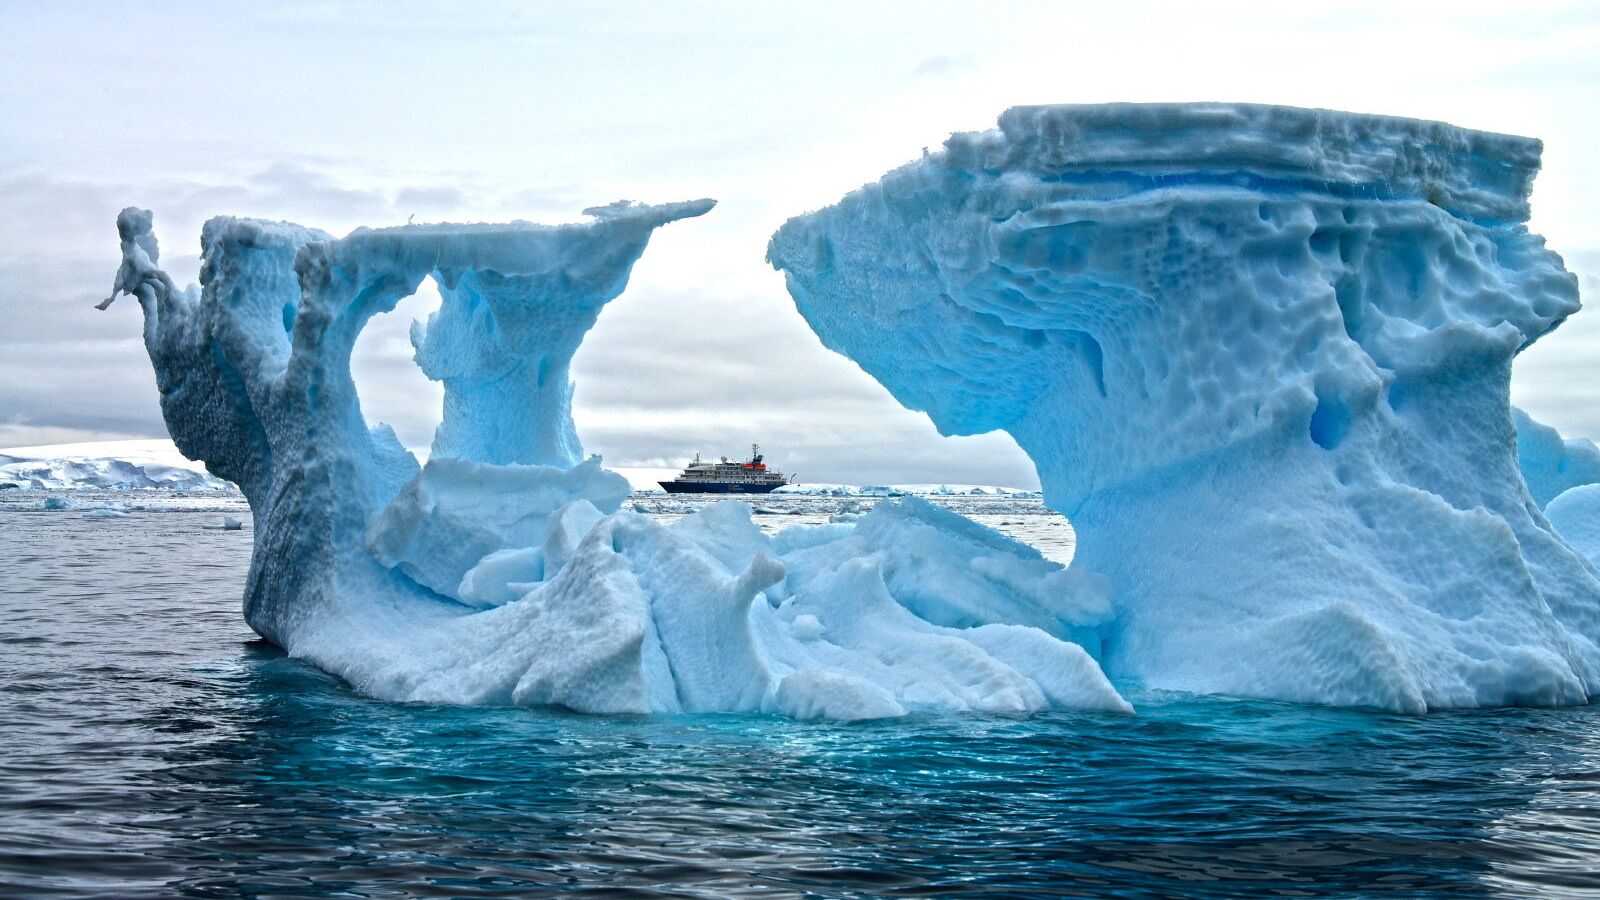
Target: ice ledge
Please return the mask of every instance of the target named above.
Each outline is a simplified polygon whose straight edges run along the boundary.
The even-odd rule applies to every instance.
[[[963,172],[1025,171],[1043,178],[1126,174],[1132,176],[1195,174],[1252,176],[1286,180],[1337,194],[1347,191],[1378,198],[1423,199],[1464,218],[1523,222],[1529,215],[1528,199],[1543,147],[1537,139],[1470,130],[1435,121],[1256,104],[1213,103],[1139,104],[1017,106],[1000,115],[998,130],[954,134],[946,143],[945,166]]]
[[[605,254],[613,242],[644,241],[654,229],[677,220],[700,216],[714,208],[716,200],[703,199],[661,204],[641,204],[623,200],[582,211],[596,221],[553,225],[525,222],[462,224],[453,223],[408,225],[380,228],[357,228],[342,240],[329,242],[333,252],[345,256],[376,255],[407,269],[448,271],[468,269],[491,270],[502,276],[543,273],[569,259]]]

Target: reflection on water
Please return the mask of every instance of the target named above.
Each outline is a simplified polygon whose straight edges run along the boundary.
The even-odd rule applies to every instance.
[[[0,521],[0,894],[356,895],[394,893],[468,896],[588,887],[712,895],[812,892],[826,896],[1081,892],[1183,893],[1223,897],[1252,892],[1427,893],[1454,888],[1563,895],[1600,885],[1600,716],[1594,709],[1460,713],[1415,718],[1287,705],[1134,693],[1139,717],[1060,714],[1021,719],[935,718],[841,726],[760,717],[594,718],[543,710],[442,708],[371,702],[252,638],[237,614],[250,533],[206,530],[216,512],[136,512],[124,519],[86,519],[78,512],[27,512],[7,503]],[[1025,533],[1027,511],[995,511]]]

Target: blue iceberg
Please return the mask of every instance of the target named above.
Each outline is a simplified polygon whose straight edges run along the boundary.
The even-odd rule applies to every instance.
[[[138,299],[168,427],[181,451],[242,488],[254,514],[255,542],[244,602],[245,620],[260,635],[377,698],[447,703],[553,705],[594,713],[754,711],[847,720],[946,710],[1017,714],[1059,707],[1131,712],[1093,658],[1111,611],[1103,580],[1061,567],[1025,545],[913,497],[883,504],[857,521],[761,533],[743,502],[715,503],[668,526],[622,507],[629,483],[582,453],[571,415],[570,359],[606,303],[620,294],[655,228],[711,210],[707,200],[656,206],[619,204],[593,209],[589,223],[419,226],[357,231],[342,239],[291,224],[218,217],[204,226],[201,287],[179,290],[162,270],[150,212],[126,209],[118,219],[124,257],[113,290]],[[445,388],[444,415],[424,466],[385,427],[366,424],[348,365],[361,327],[417,289],[424,277],[438,282],[443,305],[412,333],[418,365]]]
[[[1534,501],[1544,510],[1560,494],[1578,486],[1600,482],[1600,447],[1585,439],[1564,439],[1556,429],[1534,420],[1520,409],[1513,408],[1512,412],[1516,433],[1516,445],[1519,469]]]
[[[762,533],[743,502],[715,503],[668,525],[622,507],[628,482],[583,453],[571,415],[570,359],[659,226],[709,212],[713,201],[595,207],[585,223],[408,226],[333,236],[291,224],[218,217],[204,226],[201,285],[180,290],[162,270],[150,213],[124,210],[115,291],[138,299],[168,427],[181,451],[244,490],[256,522],[244,617],[264,637],[377,698],[448,703],[554,705],[595,713],[755,711],[844,720],[951,711],[1019,714],[1056,707],[1131,712],[1120,685],[1402,710],[1583,703],[1600,694],[1600,494],[1584,483],[1589,450],[1513,418],[1507,395],[1512,358],[1579,308],[1575,280],[1525,223],[1539,142],[1419,121],[1267,106],[1194,104],[1013,108],[994,131],[965,135],[775,233],[768,250],[803,315],[822,338],[951,435],[1007,430],[1036,462],[1047,502],[1072,518],[1079,540],[1072,567],[914,496],[887,500],[854,520]],[[444,304],[412,333],[419,367],[445,386],[444,415],[425,466],[362,412],[348,362],[358,333],[431,277]]]
[[[772,238],[768,254],[813,330],[949,435],[1006,430],[1035,461],[1048,503],[1068,516],[1079,534],[1075,564],[1108,579],[1113,623],[1096,655],[1112,679],[1159,688],[1421,712],[1444,707],[1584,703],[1600,692],[1600,581],[1594,567],[1552,530],[1521,477],[1507,385],[1514,356],[1579,309],[1576,280],[1525,224],[1540,142],[1413,120],[1262,105],[1114,105],[1011,108],[992,131],[962,134],[825,209],[789,220]]]

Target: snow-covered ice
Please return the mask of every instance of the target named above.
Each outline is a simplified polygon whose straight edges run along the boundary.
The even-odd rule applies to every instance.
[[[1540,142],[1403,119],[1265,105],[1111,105],[1012,108],[992,131],[962,134],[825,209],[788,221],[768,247],[800,311],[827,346],[849,357],[948,435],[1007,430],[1036,463],[1047,502],[1070,518],[1079,537],[1074,563],[1107,578],[1114,625],[1099,658],[1112,678],[1153,687],[1420,711],[1444,707],[1582,703],[1600,692],[1600,584],[1594,568],[1552,531],[1521,479],[1507,388],[1513,356],[1579,309],[1575,278],[1525,225]]]
[[[181,457],[169,442],[135,440],[36,446],[0,449],[0,489],[51,490],[125,490],[166,489],[190,491],[226,489],[227,485]]]
[[[785,485],[773,490],[774,494],[793,494],[811,496],[852,497],[879,497],[913,495],[953,496],[958,495],[987,496],[1004,496],[1022,498],[1037,498],[1041,496],[1037,491],[1011,487],[984,485],[932,483],[914,483],[887,485],[852,485],[820,482],[816,483],[800,483]]]

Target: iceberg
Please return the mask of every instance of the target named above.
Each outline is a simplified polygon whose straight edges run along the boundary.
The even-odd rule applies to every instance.
[[[1512,358],[1579,309],[1576,280],[1526,225],[1540,142],[1424,121],[1272,106],[1205,104],[1017,107],[1002,114],[997,130],[962,134],[827,208],[791,219],[772,236],[768,253],[803,316],[827,346],[855,361],[907,407],[926,412],[945,435],[1008,431],[1035,462],[1047,503],[1070,518],[1078,537],[1074,564],[1105,577],[1113,625],[1096,655],[1111,678],[1148,687],[1401,710],[1584,703],[1600,693],[1600,583],[1595,568],[1555,532],[1538,509],[1558,485],[1551,461],[1583,455],[1526,429],[1523,444],[1544,461],[1524,485],[1508,392]],[[1568,503],[1550,501],[1550,521],[1563,521]]]
[[[1600,450],[1593,442],[1582,439],[1564,439],[1556,429],[1538,422],[1519,409],[1513,409],[1517,438],[1518,464],[1531,496],[1542,509],[1546,518],[1555,531],[1592,564],[1600,569]]]
[[[107,306],[123,293],[138,300],[167,425],[180,451],[241,488],[251,507],[254,546],[244,594],[245,620],[258,634],[376,698],[439,703],[555,705],[590,713],[764,712],[841,721],[954,710],[1016,715],[1057,707],[1132,712],[1095,661],[1112,620],[1105,580],[1049,561],[1031,548],[914,497],[886,502],[852,522],[796,527],[768,537],[738,500],[712,504],[667,525],[623,507],[629,482],[583,453],[571,414],[570,359],[607,302],[619,295],[655,228],[711,210],[706,200],[655,206],[621,203],[592,209],[587,223],[417,226],[358,230],[341,239],[293,224],[221,217],[204,225],[201,285],[180,290],[161,269],[151,213],[130,207],[117,219],[123,256]],[[348,364],[361,327],[417,289],[424,277],[438,282],[443,305],[411,333],[420,369],[445,386],[444,414],[424,466],[384,426],[365,422]]]
[[[1587,439],[1564,439],[1556,429],[1538,422],[1519,409],[1512,408],[1515,429],[1518,466],[1531,497],[1543,509],[1560,494],[1578,486],[1600,482],[1600,448]]]
[[[1552,500],[1545,511],[1548,520],[1558,533],[1587,558],[1592,565],[1600,570],[1600,484],[1591,483],[1574,487],[1562,493]]]

